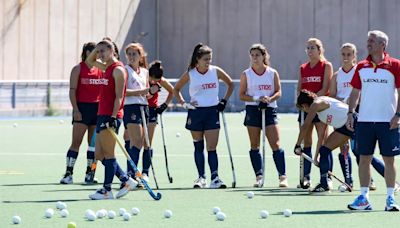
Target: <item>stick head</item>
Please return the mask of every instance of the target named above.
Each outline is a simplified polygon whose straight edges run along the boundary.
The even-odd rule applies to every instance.
[[[236,182],[232,182],[232,188],[236,188]]]
[[[173,183],[173,178],[171,177],[169,177],[169,183]]]

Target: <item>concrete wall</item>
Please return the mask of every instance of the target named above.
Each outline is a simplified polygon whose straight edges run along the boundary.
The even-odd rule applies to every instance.
[[[185,71],[194,46],[199,42],[209,44],[214,50],[214,64],[221,66],[234,78],[239,78],[240,73],[249,65],[248,48],[252,43],[263,42],[269,50],[273,67],[278,69],[282,79],[296,79],[298,74],[298,66],[306,61],[305,42],[309,37],[318,37],[323,41],[326,51],[326,56],[333,64],[335,69],[340,65],[339,46],[345,42],[354,42],[359,49],[359,57],[364,58],[366,54],[365,44],[367,30],[378,29],[385,31],[390,37],[388,52],[393,56],[400,57],[400,27],[396,25],[400,18],[400,1],[394,0],[224,0],[145,0],[141,1],[129,0],[0,0],[0,80],[37,79],[68,79],[71,67],[78,62],[82,43],[89,41],[97,41],[106,35],[116,39],[120,48],[139,38],[148,52],[149,62],[158,57],[164,62],[166,77],[177,78]],[[137,34],[148,34],[141,38]]]

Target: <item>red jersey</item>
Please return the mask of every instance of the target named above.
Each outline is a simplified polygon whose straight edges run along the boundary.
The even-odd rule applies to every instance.
[[[76,91],[76,98],[77,102],[94,103],[95,103],[99,102],[100,94],[100,80],[102,76],[102,71],[99,69],[95,67],[89,68],[84,62],[80,62],[80,71],[77,88]]]
[[[323,85],[324,76],[326,61],[320,61],[312,68],[310,67],[310,63],[305,63],[300,66],[301,82],[301,89],[305,89],[310,91],[316,93],[322,89]]]
[[[101,87],[100,98],[98,110],[98,115],[104,115],[111,116],[113,111],[115,98],[116,98],[115,91],[115,81],[112,74],[114,69],[119,66],[123,66],[122,62],[117,61],[109,66],[108,66],[101,81],[102,86]],[[116,117],[118,118],[122,118],[123,116],[123,110],[126,91],[126,87],[127,75],[125,70],[124,73],[124,87],[123,91],[122,102]]]
[[[149,107],[154,107],[152,108],[158,107],[158,102],[159,92],[155,93],[149,100],[148,98],[148,103]],[[150,81],[150,88],[153,85],[157,84],[162,80],[157,80],[159,81]]]

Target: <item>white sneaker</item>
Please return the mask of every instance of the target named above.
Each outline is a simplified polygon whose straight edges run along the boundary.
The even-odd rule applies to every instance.
[[[128,180],[128,181],[121,183],[121,186],[119,191],[116,196],[117,199],[122,197],[129,193],[128,192],[133,190],[137,188],[138,182],[133,179],[130,176]]]
[[[215,179],[211,181],[211,183],[209,187],[211,189],[223,189],[227,188],[227,187],[219,177],[216,177]]]
[[[149,178],[147,174],[143,173],[142,175],[142,179],[145,181],[147,182],[145,183],[149,183]]]
[[[60,184],[73,184],[73,178],[72,176],[68,171],[60,181]]]
[[[328,178],[328,182],[327,180],[329,190],[333,190],[333,182],[331,178]]]
[[[279,177],[279,187],[282,188],[287,188],[288,186],[288,180],[287,176],[283,175]]]
[[[108,191],[104,188],[100,188],[102,189],[98,189],[94,194],[89,195],[89,198],[93,200],[97,200],[112,199],[114,198],[112,192],[113,191]]]
[[[203,188],[207,187],[207,183],[205,178],[201,177],[199,177],[199,178],[195,180],[193,188]]]
[[[253,185],[253,187],[257,188],[261,188],[263,185],[263,175],[259,175],[256,177],[256,181]]]

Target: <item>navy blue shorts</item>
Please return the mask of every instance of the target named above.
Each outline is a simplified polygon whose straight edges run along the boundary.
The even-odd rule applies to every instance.
[[[97,116],[97,122],[96,129],[96,133],[100,133],[103,130],[107,129],[107,124],[111,118],[111,116],[102,115],[98,115],[100,116]],[[117,129],[116,127],[115,131],[118,135],[118,133],[122,120],[121,119],[117,119]]]
[[[312,121],[312,123],[316,123],[321,122],[319,118],[318,119],[318,115],[315,115],[315,116]],[[301,111],[299,111],[298,117],[297,121],[300,123],[301,123],[300,118],[301,120]],[[304,111],[304,120],[306,119],[307,115],[306,111],[305,113]]]
[[[123,118],[125,129],[129,123],[134,124],[141,124],[143,123],[141,114],[140,109],[141,106],[144,107],[145,117],[147,120],[149,116],[149,109],[147,105],[131,104],[129,105],[125,105],[124,108],[124,116]]]
[[[339,128],[334,130],[336,132],[340,133],[349,137],[352,139],[354,139],[355,135],[355,131],[353,132],[347,129],[346,125],[343,126]]]
[[[207,130],[220,129],[219,112],[217,109],[217,106],[212,106],[210,107],[197,107],[196,109],[192,110],[188,110],[188,112],[186,124],[185,128],[192,131],[203,131]]]
[[[244,123],[245,126],[249,126],[262,128],[262,114],[261,110],[258,109],[258,106],[250,105],[246,105],[246,114],[245,118]],[[267,107],[265,111],[265,120],[266,126],[272,125],[276,125],[277,123],[277,109],[275,108]]]
[[[72,123],[72,124],[76,123],[80,123],[84,124],[88,126],[92,126],[96,125],[97,121],[98,103],[86,103],[78,102],[77,104],[79,112],[80,112],[82,116],[82,120],[78,121],[74,120],[73,118]]]
[[[358,122],[356,130],[356,142],[357,152],[361,155],[373,155],[374,153],[376,142],[378,142],[381,156],[385,156],[392,157],[400,154],[400,146],[399,139],[400,137],[399,128],[390,130],[390,123],[386,122]]]
[[[149,107],[149,123],[158,123],[158,115],[156,111],[156,107]]]

